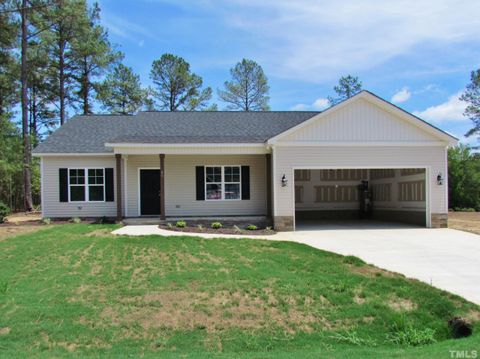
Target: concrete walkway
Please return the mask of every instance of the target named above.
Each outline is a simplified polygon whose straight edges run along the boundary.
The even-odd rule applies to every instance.
[[[439,288],[459,295],[480,305],[480,236],[466,232],[450,229],[434,229],[414,228],[400,225],[396,228],[386,225],[372,225],[362,228],[347,226],[307,226],[299,226],[296,232],[281,232],[271,236],[239,236],[260,239],[293,241],[306,244],[312,247],[333,252],[344,255],[354,255],[375,266],[403,274],[407,277],[415,278]],[[162,230],[155,226],[127,226],[112,232],[116,234],[139,235],[156,234],[166,236],[191,234]],[[238,235],[195,234],[195,236],[206,238],[238,238]]]

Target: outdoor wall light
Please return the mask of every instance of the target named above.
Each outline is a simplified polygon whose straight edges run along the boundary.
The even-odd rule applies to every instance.
[[[284,173],[281,180],[281,183],[282,187],[286,187],[288,182],[288,179],[287,181],[286,177]]]
[[[441,173],[440,172],[437,176],[437,184],[439,185],[443,185],[443,182],[444,180]]]

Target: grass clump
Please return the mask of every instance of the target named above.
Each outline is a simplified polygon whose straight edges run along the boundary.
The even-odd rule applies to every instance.
[[[436,343],[435,335],[436,331],[430,328],[419,329],[414,327],[411,323],[404,325],[400,325],[396,322],[392,327],[392,332],[387,334],[387,341],[391,342],[397,345],[408,346],[418,346]]]
[[[78,224],[82,222],[81,218],[77,217],[74,217],[70,218],[69,222],[71,223]]]
[[[335,335],[331,337],[333,339],[338,342],[345,343],[357,346],[366,346],[373,347],[377,346],[377,345],[376,341],[369,337],[364,338],[360,337],[358,333],[354,330],[349,330],[342,333],[338,333]]]
[[[46,225],[50,225],[51,223],[51,219],[49,217],[45,217],[41,219],[40,222],[42,224]]]

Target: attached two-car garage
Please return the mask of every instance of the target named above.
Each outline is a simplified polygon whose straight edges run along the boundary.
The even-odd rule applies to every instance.
[[[362,218],[390,222],[407,223],[429,227],[446,227],[448,214],[448,189],[447,148],[457,142],[455,138],[412,115],[367,92],[363,92],[325,111],[275,137],[268,141],[272,148],[273,214],[275,228],[281,230],[293,230],[298,220],[309,219],[319,220],[356,219]]]
[[[343,168],[341,169],[296,169],[294,173],[295,219],[297,227],[300,222],[309,222],[328,223],[346,220],[350,222],[374,220],[379,221],[404,223],[422,226],[427,225],[426,206],[427,200],[426,168]]]

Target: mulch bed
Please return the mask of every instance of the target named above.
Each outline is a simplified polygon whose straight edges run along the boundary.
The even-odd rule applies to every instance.
[[[262,236],[275,234],[276,232],[272,230],[261,229],[253,230],[246,230],[242,229],[241,231],[236,230],[233,228],[226,228],[214,229],[209,227],[205,227],[201,230],[197,227],[191,227],[179,228],[174,226],[169,228],[167,225],[159,225],[160,229],[168,230],[177,232],[194,233],[201,233],[220,234],[243,235],[262,235]]]

